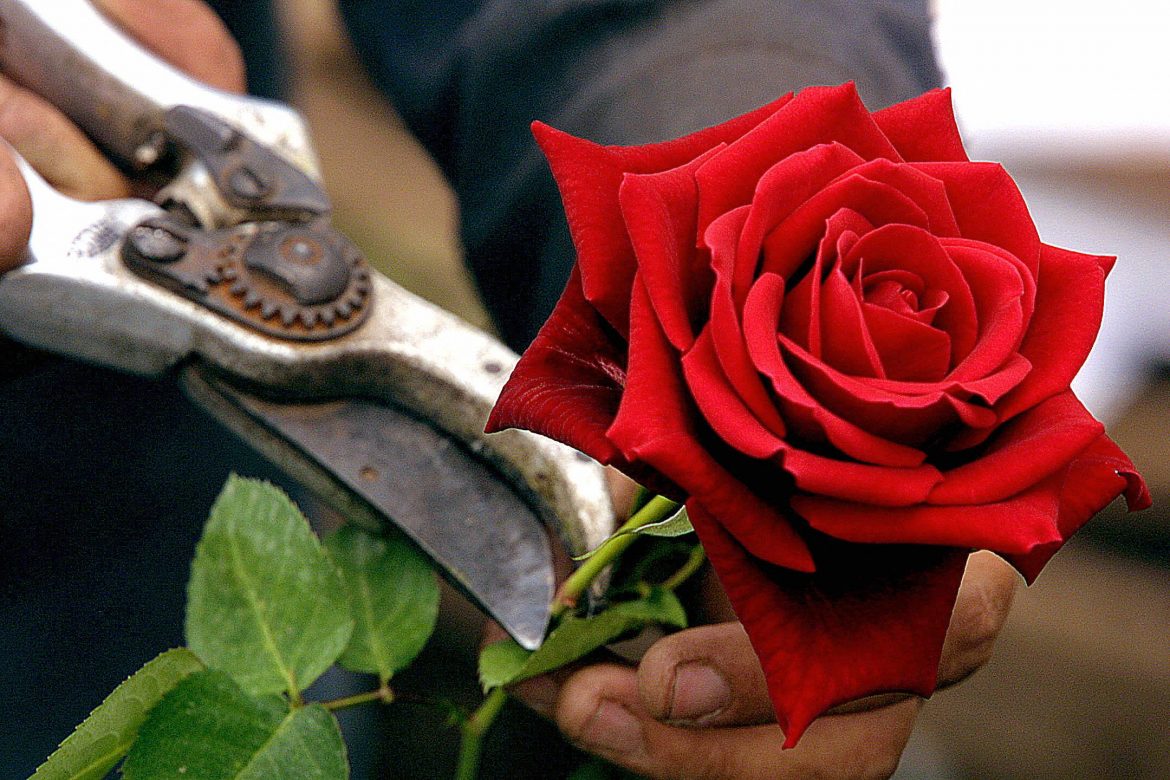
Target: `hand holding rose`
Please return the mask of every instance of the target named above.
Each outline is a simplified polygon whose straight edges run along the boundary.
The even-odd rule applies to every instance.
[[[1104,279],[1113,261],[1043,245],[1015,185],[1000,166],[967,160],[945,92],[936,91],[871,115],[848,86],[806,90],[716,127],[675,141],[640,147],[602,147],[537,124],[535,130],[559,183],[579,261],[558,307],[515,371],[493,415],[489,428],[523,427],[566,442],[675,499],[685,499],[696,529],[761,662],[777,719],[791,747],[818,714],[858,698],[892,690],[927,695],[936,688],[945,635],[970,550],[998,552],[1029,580],[1084,522],[1122,492],[1134,510],[1150,500],[1132,465],[1068,389],[1100,326]]]

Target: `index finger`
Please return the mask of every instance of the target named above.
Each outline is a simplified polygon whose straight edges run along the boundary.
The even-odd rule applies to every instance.
[[[28,191],[23,177],[8,147],[0,142],[0,272],[6,271],[20,264],[24,259],[32,222],[32,209]]]
[[[195,78],[217,88],[242,93],[245,88],[245,73],[243,57],[239,47],[218,15],[201,0],[95,0],[96,6],[110,19],[154,54]]]

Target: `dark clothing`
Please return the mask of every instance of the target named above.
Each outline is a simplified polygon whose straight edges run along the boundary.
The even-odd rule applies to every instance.
[[[528,129],[534,118],[602,144],[634,144],[668,139],[715,124],[803,86],[855,81],[871,109],[911,97],[938,85],[940,78],[931,48],[927,0],[827,0],[605,0],[386,2],[382,0],[342,0],[340,6],[351,36],[376,84],[384,91],[448,176],[458,196],[466,255],[487,306],[508,344],[520,350],[536,335],[567,280],[574,257],[555,187]]]
[[[466,254],[489,310],[514,349],[530,341],[562,290],[574,257],[554,185],[527,129],[534,118],[603,143],[631,144],[667,139],[723,120],[801,86],[854,79],[871,108],[909,97],[938,84],[929,36],[927,0],[872,0],[868,2],[788,0],[558,0],[511,2],[340,0],[345,21],[369,71],[438,161],[458,194]],[[0,736],[0,777],[25,777],[118,682],[163,649],[181,644],[184,588],[196,538],[211,501],[230,470],[251,476],[279,476],[180,396],[171,384],[144,381],[65,361],[50,360],[0,385],[0,694],[18,716]],[[266,0],[222,0],[237,37],[252,44],[248,74],[269,93],[280,90]]]

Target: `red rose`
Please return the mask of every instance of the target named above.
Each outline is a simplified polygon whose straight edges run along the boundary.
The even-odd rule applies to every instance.
[[[822,711],[846,701],[885,690],[931,694],[944,637],[967,556],[975,548],[999,552],[1031,582],[1062,542],[1123,491],[1132,510],[1149,504],[1148,492],[1130,462],[1068,389],[1100,327],[1105,277],[1114,260],[1043,245],[1016,186],[1000,166],[967,160],[945,90],[870,113],[847,86],[808,89],[721,125],[671,142],[637,147],[603,147],[536,123],[533,129],[558,181],[579,258],[557,309],[514,371],[489,422],[489,430],[519,426],[563,441],[686,503],[693,523],[762,663],[788,746]]]

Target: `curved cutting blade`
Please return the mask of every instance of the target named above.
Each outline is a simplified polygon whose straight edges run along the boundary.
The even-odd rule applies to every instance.
[[[266,456],[352,521],[364,524],[391,522],[409,536],[437,565],[441,573],[502,626],[523,646],[533,650],[543,638],[555,585],[548,535],[537,515],[492,468],[431,426],[385,403],[356,399],[316,402],[271,401],[249,394],[193,366],[184,371],[183,384],[189,395]]]

